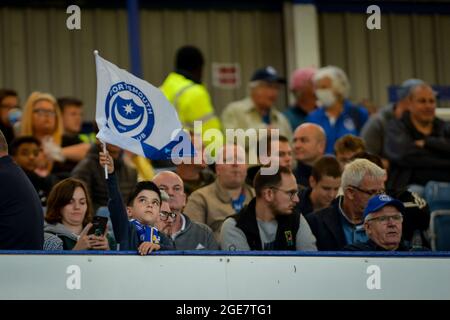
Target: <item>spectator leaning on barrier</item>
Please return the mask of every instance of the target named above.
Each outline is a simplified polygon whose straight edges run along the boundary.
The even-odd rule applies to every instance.
[[[405,208],[402,202],[387,195],[376,195],[370,199],[363,213],[364,221],[364,228],[369,240],[365,242],[358,242],[345,247],[344,250],[353,251],[410,251],[411,247],[402,242],[402,224]]]
[[[112,157],[107,153],[99,152],[99,163],[102,167],[106,166],[109,174],[107,181],[109,201],[108,206],[116,240],[119,245],[119,249],[123,251],[130,250],[137,250],[140,255],[146,255],[155,250],[167,250],[174,249],[174,244],[172,240],[159,231],[156,227],[160,214],[161,202],[161,196],[159,188],[152,181],[142,181],[136,184],[127,198],[126,207],[119,190],[119,185],[114,170],[114,162]]]
[[[312,167],[324,154],[326,142],[326,136],[324,130],[318,125],[310,123],[305,123],[296,128],[294,133],[293,146],[295,159],[297,160],[297,167],[294,171],[295,176],[298,184],[302,186],[309,187],[309,178],[311,174]]]
[[[306,68],[299,68],[292,73],[290,80],[290,89],[295,98],[295,103],[291,106],[283,113],[289,121],[292,130],[295,130],[298,126],[304,122],[308,114],[316,109],[316,99],[312,80],[317,68],[309,67]]]
[[[8,144],[1,130],[0,131],[0,249],[7,250],[42,250],[44,238],[43,231],[43,214],[40,200],[33,186],[25,174],[8,154]]]
[[[196,250],[200,249],[213,250],[218,250],[219,246],[214,237],[212,230],[207,225],[191,220],[183,211],[186,201],[186,195],[184,191],[183,181],[176,173],[168,171],[162,171],[154,177],[153,182],[157,185],[159,189],[165,192],[169,195],[169,204],[170,210],[175,216],[174,221],[167,220],[162,222],[164,228],[164,232],[174,241],[177,250]]]
[[[350,90],[350,85],[347,76],[343,70],[335,66],[328,66],[318,70],[314,77],[315,94],[320,103],[320,107],[308,115],[306,121],[315,123],[319,125],[324,129],[327,138],[326,153],[331,154],[334,152],[334,145],[337,139],[346,134],[359,135],[362,128],[369,116],[367,110],[363,107],[353,105],[348,99]]]
[[[193,193],[189,197],[184,211],[192,220],[206,224],[213,230],[216,240],[219,240],[220,229],[223,222],[228,216],[238,213],[244,206],[248,204],[255,194],[253,188],[249,186],[245,183],[247,168],[245,161],[245,150],[237,145],[225,145],[217,152],[217,158],[221,161],[216,161],[215,168],[217,177],[214,183],[199,189]]]
[[[288,168],[281,167],[275,175],[264,175],[258,172],[255,178],[254,184],[256,196],[248,205],[237,214],[230,217],[224,221],[221,229],[220,240],[222,250],[233,251],[258,250],[300,250],[313,251],[317,250],[314,237],[307,222],[300,213],[294,211],[295,205],[299,202],[297,184],[294,176]]]
[[[386,176],[386,171],[368,160],[364,159],[357,159],[346,165],[341,178],[341,186],[344,194],[335,199],[331,204],[331,206],[308,215],[306,218],[317,240],[317,246],[320,251],[331,251],[342,250],[345,246],[359,241],[364,242],[368,239],[364,231],[363,224],[363,212],[370,197],[377,194],[384,194],[384,183]]]
[[[311,188],[310,186],[300,191],[299,196],[300,201],[295,208],[305,216],[313,212],[330,206],[332,201],[336,198],[341,182],[342,170],[337,160],[332,156],[324,156],[314,164],[311,175],[309,179]]]

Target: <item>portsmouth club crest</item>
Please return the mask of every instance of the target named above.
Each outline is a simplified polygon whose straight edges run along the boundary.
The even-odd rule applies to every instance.
[[[149,100],[140,89],[132,85],[124,82],[120,82],[111,86],[105,104],[105,110],[107,122],[107,127],[121,134],[139,141],[143,141],[149,137],[154,127],[154,114],[152,106]]]

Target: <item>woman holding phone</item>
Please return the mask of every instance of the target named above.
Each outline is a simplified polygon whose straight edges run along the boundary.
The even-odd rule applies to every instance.
[[[103,234],[98,235],[98,232],[90,232],[92,227],[93,213],[92,204],[85,185],[82,181],[74,178],[68,178],[63,180],[54,186],[49,195],[47,202],[47,209],[45,218],[46,224],[44,227],[44,231],[58,236],[63,242],[63,246],[64,250],[110,250],[109,238],[107,236],[107,231],[105,226]],[[95,228],[99,229],[97,223]]]

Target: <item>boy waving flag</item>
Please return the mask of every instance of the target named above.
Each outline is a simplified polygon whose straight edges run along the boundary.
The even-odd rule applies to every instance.
[[[99,130],[97,136],[101,141],[115,145],[139,155],[155,160],[167,160],[177,158],[194,156],[194,150],[188,133],[183,130],[176,111],[160,90],[144,80],[138,78],[99,56],[98,52],[94,51],[96,61],[97,83],[96,120]]]

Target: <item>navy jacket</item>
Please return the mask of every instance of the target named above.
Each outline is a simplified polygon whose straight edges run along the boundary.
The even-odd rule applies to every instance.
[[[44,217],[41,202],[35,189],[22,169],[14,162],[10,156],[5,156],[0,158],[0,249],[7,250],[43,250],[44,234],[43,228],[44,222]]]
[[[340,216],[339,207],[339,197],[332,202],[331,206],[320,210],[308,215],[305,217],[316,239],[316,244],[319,251],[336,251],[343,250],[343,247],[347,245]]]
[[[120,245],[119,249],[122,251],[130,251],[137,250],[141,242],[140,241],[137,232],[133,223],[129,221],[125,206],[120,192],[116,176],[114,173],[109,175],[107,180],[109,200],[108,203],[108,207],[116,241]],[[160,242],[161,250],[169,250],[174,249],[174,242],[160,231]]]

